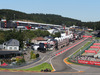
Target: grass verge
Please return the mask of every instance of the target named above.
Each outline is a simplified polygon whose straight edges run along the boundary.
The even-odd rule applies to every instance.
[[[41,64],[37,66],[31,68],[25,69],[10,69],[0,68],[0,70],[4,70],[15,71],[31,71],[40,72],[42,70],[46,69],[50,69],[52,72],[53,69],[51,65],[52,64],[44,63],[42,64]]]
[[[95,39],[100,39],[100,37],[95,37]]]
[[[47,63],[42,63],[44,64],[41,64],[35,67],[27,69],[23,69],[23,70],[34,71],[40,71],[46,69],[50,69],[52,71],[53,70],[51,65]]]

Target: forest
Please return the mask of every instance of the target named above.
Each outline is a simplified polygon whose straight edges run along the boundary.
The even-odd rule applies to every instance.
[[[80,20],[70,18],[66,17],[62,17],[61,15],[50,14],[36,13],[30,13],[30,14],[18,11],[7,9],[1,9],[0,12],[0,18],[7,19],[7,21],[12,20],[25,20],[35,22],[44,23],[51,24],[64,25],[69,26],[74,25],[87,27],[91,28],[95,30],[100,30],[100,21],[96,22],[83,22]]]
[[[24,20],[36,22],[43,23],[53,24],[62,25],[66,25],[71,26],[69,25],[78,24],[82,22],[79,20],[74,19],[66,17],[63,17],[59,15],[52,14],[48,14],[36,13],[32,13],[28,14],[23,12],[13,10],[7,9],[3,9],[1,10],[0,11],[0,18],[4,18],[8,20],[8,21],[11,20]]]
[[[87,27],[91,28],[95,30],[100,30],[100,21],[98,22],[83,22],[79,20],[74,19],[66,17],[63,17],[59,15],[51,14],[44,14],[34,13],[28,14],[23,12],[7,9],[1,9],[0,12],[0,19],[7,19],[7,21],[12,20],[25,20],[34,22],[47,23],[51,24],[64,25],[69,26],[74,25]],[[33,38],[41,36],[46,37],[44,36],[48,36],[51,34],[47,31],[37,30],[33,31],[29,30],[21,31],[22,30],[16,31],[15,27],[13,30],[5,31],[0,31],[0,44],[2,44],[2,43],[11,39],[15,39],[19,40],[20,44],[20,47],[23,47],[23,41],[27,40],[27,39],[31,40]],[[61,35],[58,33],[54,35],[50,35],[54,37],[58,37]]]
[[[40,29],[32,31],[33,30],[26,30],[22,31],[21,28],[19,31],[14,28],[12,29],[14,30],[2,31],[0,29],[0,44],[4,44],[3,43],[10,40],[11,39],[17,39],[20,43],[20,48],[23,48],[23,41],[29,41],[27,42],[31,43],[31,40],[36,37],[42,37],[40,36],[44,37],[49,36],[56,37],[60,37],[61,36],[59,32],[54,34],[50,34],[48,31],[40,30]]]
[[[37,30],[33,31],[29,30],[22,31],[21,28],[19,31],[14,28],[13,30],[5,31],[0,31],[0,44],[2,44],[7,41],[11,39],[15,39],[19,40],[21,49],[23,46],[23,41],[25,41],[29,40],[30,43],[31,39],[34,39],[32,38],[43,36],[43,37],[48,36],[51,34],[47,31]]]

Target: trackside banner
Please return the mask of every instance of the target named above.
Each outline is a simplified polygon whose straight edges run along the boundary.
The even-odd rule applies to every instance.
[[[83,37],[92,38],[92,36],[83,35]]]
[[[85,50],[86,53],[98,53],[94,50]]]
[[[96,61],[92,61],[82,60],[78,60],[78,63],[85,64],[93,65],[97,65],[100,66],[100,62]]]
[[[92,45],[100,45],[100,43],[95,43]]]
[[[100,48],[100,46],[92,46],[89,48]]]

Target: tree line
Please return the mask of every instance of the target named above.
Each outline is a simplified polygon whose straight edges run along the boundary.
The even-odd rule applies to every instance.
[[[51,14],[45,14],[39,13],[41,14],[37,13],[33,13],[29,14],[23,12],[7,9],[1,9],[0,12],[0,18],[5,18],[9,21],[10,20],[24,20],[36,22],[45,23],[52,24],[63,25],[70,26],[74,25],[88,27],[96,30],[100,30],[100,21],[96,22],[83,22],[79,20],[74,19],[66,17],[63,17],[59,15]]]
[[[14,28],[13,30],[5,31],[0,31],[0,44],[4,43],[5,42],[10,40],[11,39],[15,39],[19,40],[21,49],[23,46],[23,41],[27,41],[27,40],[31,41],[31,39],[34,39],[32,38],[43,36],[43,37],[51,35],[50,34],[48,31],[36,30],[33,31],[29,30],[22,31],[21,28],[19,31]]]
[[[8,20],[27,20],[36,22],[45,23],[51,24],[64,25],[62,24],[67,25],[72,25],[77,23],[78,22],[82,22],[80,20],[76,20],[71,18],[63,17],[59,15],[51,14],[45,14],[39,13],[41,14],[37,13],[33,13],[29,14],[18,11],[7,9],[3,9],[1,10],[0,11],[0,17],[2,18],[6,18]]]
[[[40,30],[40,29],[32,31],[33,30],[26,30],[22,31],[20,28],[20,30],[16,30],[14,27],[13,30],[4,31],[0,30],[0,44],[4,44],[3,43],[10,40],[11,39],[17,39],[20,43],[20,48],[24,47],[23,46],[23,41],[29,41],[30,42],[33,38],[40,37],[52,36],[53,37],[60,37],[60,35],[61,37],[60,32],[54,34],[50,34],[48,31]]]

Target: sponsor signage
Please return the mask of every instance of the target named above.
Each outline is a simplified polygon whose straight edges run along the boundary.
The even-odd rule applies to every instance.
[[[96,61],[92,61],[82,60],[78,60],[78,63],[84,64],[95,65],[99,65],[100,67],[100,62]]]
[[[94,50],[85,50],[86,53],[96,53],[96,51]]]
[[[92,36],[83,35],[83,37],[92,38]]]
[[[100,45],[100,43],[95,43],[92,45]]]
[[[24,26],[28,29],[30,29],[32,28],[28,26]]]
[[[92,46],[89,48],[100,48],[100,46]]]

